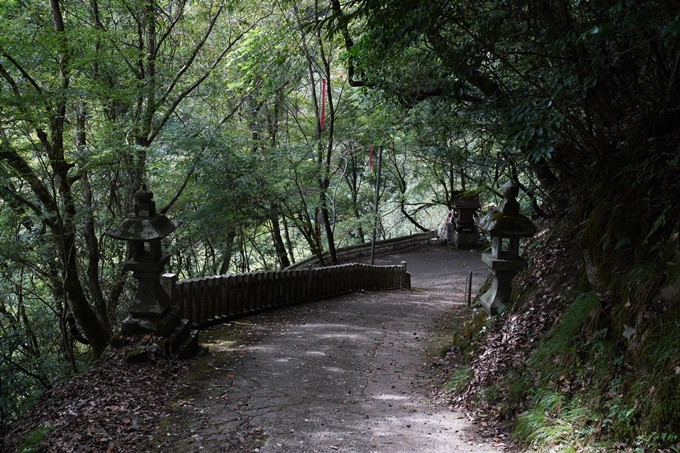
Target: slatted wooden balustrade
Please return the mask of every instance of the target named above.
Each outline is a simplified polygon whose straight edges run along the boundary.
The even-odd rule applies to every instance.
[[[410,287],[410,275],[406,270],[406,261],[400,265],[376,266],[356,263],[304,269],[261,272],[216,276],[184,280],[177,282],[174,274],[164,274],[161,281],[171,297],[173,305],[178,305],[184,318],[189,319],[194,326],[198,327],[268,309],[303,302],[331,297],[359,290],[384,290]]]

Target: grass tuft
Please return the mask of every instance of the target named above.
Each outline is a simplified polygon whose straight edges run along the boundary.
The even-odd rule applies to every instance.
[[[463,367],[456,369],[450,378],[443,386],[444,391],[449,394],[459,393],[465,389],[469,383],[473,376],[472,370],[468,367]]]
[[[575,400],[570,400],[563,394],[547,389],[540,389],[535,392],[531,408],[517,417],[514,436],[521,442],[540,448],[551,447],[560,445],[566,448],[570,448],[568,444],[574,441],[579,432],[583,432],[584,428],[594,419],[589,408]]]

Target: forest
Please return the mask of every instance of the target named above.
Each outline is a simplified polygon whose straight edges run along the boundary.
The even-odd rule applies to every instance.
[[[519,186],[522,211],[548,230],[531,253],[548,252],[556,242],[569,240],[568,261],[575,263],[569,282],[551,277],[529,283],[563,293],[560,303],[550,307],[555,320],[533,360],[550,362],[555,369],[541,375],[528,360],[511,406],[528,408],[517,420],[518,435],[525,443],[537,443],[536,433],[586,405],[594,416],[576,415],[569,426],[583,438],[608,438],[666,446],[677,442],[680,431],[680,140],[680,3],[673,0],[430,0],[48,0],[1,0],[0,9],[0,428],[13,422],[42,391],[82,371],[102,354],[127,312],[136,284],[123,266],[132,249],[104,235],[130,214],[133,193],[145,183],[153,192],[159,211],[184,223],[162,246],[172,257],[167,269],[183,278],[283,268],[314,254],[325,264],[337,264],[336,248],[369,241],[375,224],[381,239],[439,228],[457,193],[479,195],[485,207],[501,201],[500,186],[509,179]],[[372,213],[378,150],[383,152],[379,213]],[[509,311],[519,311],[532,289],[523,289]],[[555,392],[556,380],[572,382],[573,393]]]

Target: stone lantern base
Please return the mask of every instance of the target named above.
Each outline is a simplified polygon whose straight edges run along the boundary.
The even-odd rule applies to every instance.
[[[194,357],[198,349],[198,331],[192,330],[188,320],[182,318],[179,307],[172,305],[162,317],[138,317],[130,316],[122,322],[121,332],[124,336],[143,335],[149,334],[163,337],[165,344],[166,351],[170,353],[175,353],[182,359]]]
[[[171,306],[162,317],[157,317],[128,316],[122,323],[122,333],[125,335],[130,335],[151,334],[166,337],[171,333],[179,323],[182,318],[180,312],[179,307],[175,306]]]
[[[510,300],[512,280],[518,271],[527,267],[527,261],[520,259],[510,259],[496,258],[490,253],[482,253],[482,261],[487,264],[493,277],[492,287],[480,297],[480,303],[487,312],[491,315],[496,315]]]

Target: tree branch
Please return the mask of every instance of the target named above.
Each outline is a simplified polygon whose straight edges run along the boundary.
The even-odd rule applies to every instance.
[[[163,95],[160,97],[159,104],[164,103],[171,94],[182,75],[188,70],[212,32],[216,22],[223,10],[223,6],[220,6],[215,14],[211,19],[209,24],[202,38],[192,51],[189,57],[185,63],[175,76]],[[244,35],[240,35],[235,42],[230,42],[227,48],[227,50],[231,48],[233,44]],[[226,54],[225,50],[222,55]]]
[[[21,178],[28,182],[34,192],[40,201],[47,210],[52,213],[56,213],[58,208],[48,189],[25,160],[11,147],[3,131],[0,128],[0,136],[2,140],[0,148],[0,159],[4,160],[10,167],[16,171]],[[41,216],[44,215],[43,211],[36,205],[26,200],[29,207]],[[42,218],[48,225],[53,226],[55,221],[54,219]]]
[[[349,53],[354,44],[353,39],[352,39],[347,26],[347,21],[344,20],[339,0],[331,0],[333,15],[335,18],[341,31],[341,33],[345,42],[345,48]],[[363,71],[361,74],[362,80],[354,80],[355,68],[350,55],[348,62],[348,82],[351,87],[362,87],[366,86],[371,87],[375,85],[368,84],[363,80],[364,76]]]
[[[191,167],[185,178],[183,182],[173,197],[168,204],[158,211],[160,214],[166,214],[178,199],[181,195],[187,184],[190,178],[193,174],[197,166],[195,162]]]
[[[13,64],[22,75],[35,89],[38,93],[42,94],[44,92],[41,88],[33,78],[23,68],[14,58],[7,54],[3,51],[4,52],[0,52],[1,55]]]
[[[52,388],[51,384],[42,377],[30,371],[19,364],[13,361],[11,358],[0,352],[0,356],[4,361],[13,366],[23,373],[35,379],[46,389],[50,389]]]
[[[156,51],[161,48],[162,45],[174,28],[175,26],[183,16],[183,12],[186,4],[186,0],[183,0],[179,6],[177,14],[175,18],[167,29],[162,35],[159,39],[156,47]],[[154,51],[154,60],[156,55]]]
[[[157,125],[147,138],[149,144],[153,141],[169,118],[181,102],[206,79],[219,64],[236,43],[238,42],[263,19],[271,15],[271,13],[259,18],[237,37],[232,41],[228,45],[213,62],[209,68],[205,72],[205,73],[179,94],[162,117]],[[159,103],[165,102],[181,76],[188,69],[189,61],[178,73],[171,84],[166,91]],[[213,21],[211,21],[210,30],[213,26]],[[192,62],[195,55],[190,58]],[[206,35],[202,42],[205,42]]]

